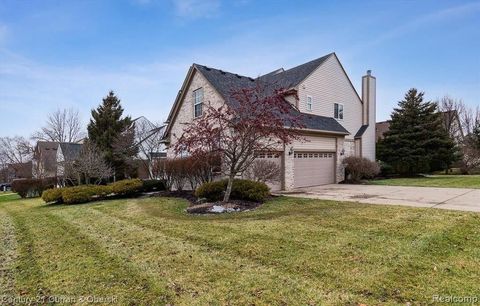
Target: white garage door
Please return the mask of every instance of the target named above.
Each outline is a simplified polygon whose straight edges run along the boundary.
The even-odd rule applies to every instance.
[[[335,182],[334,176],[335,174],[335,153],[313,152],[294,152],[294,187],[303,187],[321,185],[330,184]]]
[[[270,187],[271,191],[277,191],[281,190],[282,184],[281,180],[282,158],[282,152],[267,152],[265,153],[257,153],[256,158],[258,160],[265,160],[274,162],[280,170],[280,173],[277,181],[269,182],[266,184]]]

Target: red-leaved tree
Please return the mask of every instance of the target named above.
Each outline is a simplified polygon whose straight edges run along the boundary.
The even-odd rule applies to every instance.
[[[224,197],[224,202],[229,201],[234,178],[245,171],[255,161],[255,152],[261,152],[277,150],[296,139],[301,139],[298,130],[304,127],[300,119],[299,112],[295,110],[291,104],[284,99],[286,95],[297,95],[296,91],[286,91],[279,89],[272,89],[267,85],[258,83],[254,86],[232,91],[229,101],[218,108],[208,105],[204,105],[204,112],[202,116],[187,124],[182,135],[177,140],[174,146],[174,151],[178,154],[188,153],[192,155],[200,156],[217,152],[222,159],[222,170],[224,175],[228,177],[228,182]]]

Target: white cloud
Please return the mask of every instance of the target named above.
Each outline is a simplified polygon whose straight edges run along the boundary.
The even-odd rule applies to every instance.
[[[206,18],[214,16],[218,13],[221,5],[220,0],[173,0],[174,7],[177,15],[181,17],[192,19],[201,18]]]

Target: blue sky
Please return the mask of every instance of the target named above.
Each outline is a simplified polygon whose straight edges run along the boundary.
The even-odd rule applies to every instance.
[[[257,76],[280,67],[288,68],[336,51],[357,90],[365,70],[371,69],[377,78],[377,121],[387,119],[397,102],[411,86],[426,92],[427,99],[435,99],[447,94],[462,99],[471,106],[480,105],[480,1],[403,0],[375,1],[200,0],[128,0],[36,1],[0,0],[0,136],[29,135],[43,123],[47,114],[60,107],[73,107],[79,109],[84,123],[88,122],[91,109],[97,106],[110,89],[115,90],[121,99],[127,114],[134,116],[144,115],[154,122],[165,120],[190,64],[195,62],[246,75]]]

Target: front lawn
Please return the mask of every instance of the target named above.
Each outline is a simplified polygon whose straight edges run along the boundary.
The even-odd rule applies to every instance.
[[[478,281],[480,277],[480,215],[474,213],[289,198],[273,199],[255,211],[222,215],[185,215],[187,201],[163,198],[117,200],[70,206],[58,205],[46,206],[39,199],[5,201],[0,203],[0,272],[0,292],[9,297],[36,297],[77,299],[81,296],[90,296],[119,304],[226,305],[309,305],[404,304],[410,300],[414,304],[433,303],[432,296],[479,296]]]
[[[21,198],[15,193],[9,192],[0,192],[0,202],[4,202],[13,200]]]
[[[403,186],[435,187],[465,188],[480,188],[480,175],[433,175],[433,176],[413,178],[397,178],[377,180],[373,180],[369,181],[369,184],[378,185]]]

